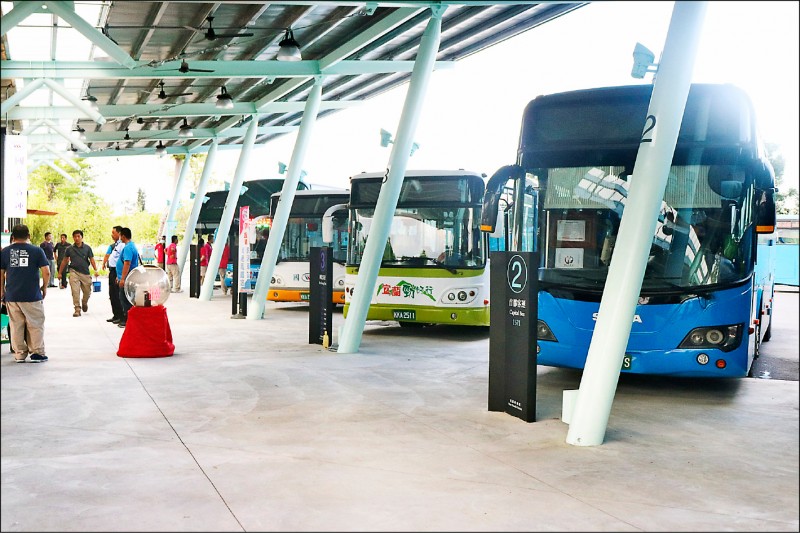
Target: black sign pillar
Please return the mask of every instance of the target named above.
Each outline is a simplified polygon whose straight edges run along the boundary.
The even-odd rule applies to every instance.
[[[310,251],[309,310],[309,344],[321,344],[325,346],[325,336],[327,335],[327,344],[330,345],[332,334],[332,315],[333,309],[332,294],[333,272],[331,260],[331,247],[312,247]]]
[[[200,279],[199,256],[199,246],[195,244],[190,244],[189,264],[190,262],[189,277],[190,284],[189,291],[189,296],[192,298],[199,298],[200,294]]]
[[[531,423],[536,420],[537,332],[538,312],[537,289],[538,254],[534,252],[492,252],[491,257],[490,288],[491,286],[488,411],[502,411]]]

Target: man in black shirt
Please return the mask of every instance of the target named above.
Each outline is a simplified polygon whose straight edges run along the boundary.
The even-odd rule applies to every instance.
[[[48,261],[51,274],[49,287],[57,287],[54,282],[55,278],[56,266],[54,254],[54,246],[52,234],[51,232],[46,232],[44,236],[45,240],[39,245],[43,250]]]

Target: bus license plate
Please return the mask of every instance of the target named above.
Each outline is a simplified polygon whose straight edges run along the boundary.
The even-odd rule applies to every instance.
[[[627,354],[625,354],[623,358],[622,366],[622,370],[630,370],[631,368],[631,363],[632,359],[631,355]]]
[[[301,293],[300,296],[300,300],[303,301],[310,300],[310,293]]]
[[[405,320],[416,321],[416,314],[415,310],[393,310],[393,318],[396,320]]]

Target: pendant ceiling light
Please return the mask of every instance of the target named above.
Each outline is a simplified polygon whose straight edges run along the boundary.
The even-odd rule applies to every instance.
[[[160,140],[155,150],[156,154],[160,157],[164,157],[163,156],[166,152],[166,148],[163,144]]]
[[[283,40],[280,41],[279,46],[279,51],[277,55],[277,60],[282,61],[300,61],[302,58],[299,46],[293,35],[293,30],[287,29]]]
[[[215,107],[219,109],[231,109],[235,106],[232,97],[228,93],[224,85],[220,89],[220,93],[217,97]]]
[[[183,124],[180,126],[178,136],[182,138],[188,138],[193,137],[192,127],[188,123],[186,118],[183,119]]]

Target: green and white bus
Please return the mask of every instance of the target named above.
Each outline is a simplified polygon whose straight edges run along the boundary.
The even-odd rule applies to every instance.
[[[483,174],[467,171],[426,170],[406,172],[366,320],[395,320],[402,326],[441,324],[481,326],[489,326],[489,292],[488,237],[482,234],[480,224],[485,183]],[[362,173],[351,178],[349,209],[349,239],[346,268],[344,313],[347,314],[385,173]]]

